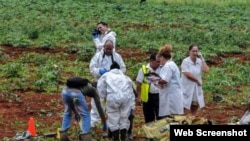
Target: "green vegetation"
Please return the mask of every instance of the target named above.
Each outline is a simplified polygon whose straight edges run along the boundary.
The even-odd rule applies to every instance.
[[[227,57],[233,54],[237,54],[237,56],[244,56],[250,53],[250,0],[148,0],[143,4],[139,4],[139,0],[73,0],[22,0],[18,1],[4,0],[0,0],[0,42],[1,46],[9,46],[16,48],[33,50],[35,47],[43,49],[46,53],[32,52],[28,52],[24,54],[18,54],[20,59],[16,60],[4,53],[4,48],[0,48],[0,92],[7,93],[4,97],[10,102],[22,101],[14,92],[17,90],[23,91],[30,89],[41,92],[58,92],[64,81],[69,75],[84,76],[92,80],[88,68],[89,61],[95,52],[92,39],[92,32],[95,26],[98,21],[104,21],[108,23],[112,30],[117,33],[117,48],[127,49],[128,48],[139,48],[145,52],[151,49],[157,49],[163,45],[168,43],[173,45],[174,49],[174,59],[179,66],[186,54],[189,45],[194,43],[199,45],[206,60],[211,65],[210,72],[204,76],[204,90],[208,98],[205,100],[212,101],[213,95],[231,96],[221,100],[230,104],[245,104],[247,101],[246,95],[249,95],[250,73],[250,64],[249,59],[241,60],[237,57]],[[141,64],[147,61],[139,61],[135,56],[128,58],[125,62],[128,68],[128,75],[134,78]],[[65,48],[67,52],[61,52],[52,55],[48,53],[59,47]],[[71,60],[68,56],[73,53],[77,53],[75,60]],[[39,113],[40,117],[45,113],[54,111],[44,111],[42,108]],[[53,127],[58,128],[60,123],[54,123]],[[140,129],[134,129],[138,134],[142,134]],[[25,124],[17,121],[13,125],[18,125]],[[0,114],[0,125],[4,123]],[[37,124],[42,127],[47,126],[42,123]],[[215,58],[220,59],[220,63],[216,62]]]
[[[149,0],[143,4],[139,4],[139,1],[125,0],[98,0],[94,1],[86,0],[60,0],[41,1],[33,0],[12,1],[0,0],[0,30],[0,44],[14,47],[15,48],[28,48],[31,50],[36,47],[49,51],[59,47],[67,48],[67,52],[55,54],[55,56],[51,56],[47,53],[43,54],[33,53],[22,54],[19,60],[14,61],[5,54],[0,51],[1,56],[0,73],[1,80],[0,85],[0,91],[7,92],[17,90],[26,90],[31,85],[33,90],[42,91],[57,91],[67,76],[62,74],[85,76],[91,79],[88,69],[88,62],[94,53],[93,43],[91,34],[95,26],[98,21],[104,21],[108,23],[112,30],[117,33],[117,48],[140,48],[144,51],[151,49],[157,49],[168,42],[174,46],[175,60],[179,66],[184,57],[190,44],[195,43],[199,45],[204,56],[211,65],[211,71],[208,75],[204,75],[204,89],[207,94],[228,94],[235,95],[239,92],[237,87],[249,85],[250,66],[249,61],[239,63],[239,59],[235,58],[224,58],[228,54],[249,54],[250,50],[250,2],[246,0]],[[141,63],[132,57],[127,60],[126,65],[130,68],[127,74],[134,78]],[[71,53],[77,53],[77,58],[73,61],[68,60],[67,55]],[[220,66],[215,65],[214,58],[219,55],[222,61]],[[250,92],[244,88],[240,92],[245,95]]]
[[[214,64],[213,57],[236,53],[244,55],[250,52],[250,2],[246,0],[206,0],[202,1],[190,0],[169,0],[161,1],[150,0],[143,4],[131,0],[125,1],[116,1],[112,0],[100,1],[78,1],[66,0],[60,1],[56,0],[46,1],[25,0],[21,1],[8,1],[0,0],[0,20],[0,44],[21,48],[30,48],[37,47],[49,51],[59,47],[67,48],[67,52],[51,56],[47,53],[44,54],[32,53],[23,54],[19,60],[12,61],[5,54],[1,55],[1,60],[10,60],[1,62],[0,76],[6,81],[1,83],[6,85],[0,85],[0,91],[25,90],[27,85],[32,85],[33,89],[40,91],[54,91],[58,90],[61,81],[65,79],[62,73],[68,73],[81,76],[86,75],[91,79],[87,66],[89,60],[94,53],[93,43],[91,34],[95,26],[98,21],[105,21],[118,34],[117,39],[117,48],[140,48],[144,51],[151,49],[157,49],[168,42],[174,46],[175,54],[175,60],[179,66],[186,53],[188,45],[194,43],[199,45],[206,59],[210,64]],[[205,76],[205,87],[205,93],[236,94],[235,87],[249,84],[249,62],[246,62],[238,64],[238,58],[231,59],[222,59],[222,66],[211,66],[211,72]],[[129,58],[126,63],[130,69],[128,73],[133,79],[136,74],[141,62],[137,62],[135,58]],[[67,59],[67,53],[73,53],[76,52],[77,56],[76,60],[72,62]]]

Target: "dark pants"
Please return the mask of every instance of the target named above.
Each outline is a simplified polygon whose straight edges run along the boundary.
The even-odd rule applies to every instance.
[[[129,116],[130,126],[128,130],[128,134],[132,134],[133,123],[134,115],[134,114],[130,114]]]
[[[143,102],[143,111],[145,122],[146,123],[154,121],[159,119],[158,112],[159,114],[159,94],[153,94],[149,93],[148,102]]]

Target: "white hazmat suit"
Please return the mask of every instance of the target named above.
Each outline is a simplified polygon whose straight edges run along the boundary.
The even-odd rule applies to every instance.
[[[109,29],[109,30],[105,32],[105,33],[98,36],[98,38],[94,39],[93,38],[96,49],[96,52],[100,52],[103,48],[104,45],[107,40],[111,40],[113,42],[114,46],[114,50],[115,50],[116,38],[116,33],[112,31]]]
[[[114,51],[113,51],[112,55],[109,56],[105,55],[104,50],[100,50],[102,51],[96,53],[91,60],[89,67],[90,71],[92,75],[95,79],[96,82],[100,77],[99,70],[103,68],[105,68],[108,72],[110,69],[110,67],[113,62],[114,61],[115,61],[120,65],[120,69],[124,72],[126,71],[126,67],[124,62],[120,54],[119,54]],[[100,117],[96,107],[93,98],[91,101],[92,110],[91,108],[91,127],[96,127],[99,121],[100,121]],[[102,102],[102,106],[105,112],[105,107]],[[101,102],[104,100],[100,99]]]
[[[97,86],[98,92],[101,98],[106,99],[106,112],[108,116],[107,123],[108,127],[110,128],[111,132],[124,129],[128,130],[130,125],[129,119],[128,119],[131,109],[134,109],[135,105],[135,97],[133,91],[133,81],[120,70],[118,69],[113,69],[101,76],[98,81]]]

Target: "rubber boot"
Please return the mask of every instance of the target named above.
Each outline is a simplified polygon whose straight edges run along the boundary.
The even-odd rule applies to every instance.
[[[60,133],[60,141],[69,141],[69,140],[68,136],[67,131],[59,131]]]
[[[113,141],[120,141],[119,138],[120,131],[118,130],[116,130],[112,132]]]
[[[120,140],[122,141],[126,141],[127,130],[126,129],[122,129],[120,132],[121,135]]]
[[[81,141],[92,141],[92,137],[91,133],[83,133],[85,134],[80,134],[79,139]]]

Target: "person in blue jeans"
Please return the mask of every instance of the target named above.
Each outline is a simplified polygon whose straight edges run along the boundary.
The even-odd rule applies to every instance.
[[[93,87],[89,84],[88,80],[80,77],[72,77],[68,79],[67,80],[66,85],[63,89],[61,93],[62,98],[64,106],[64,110],[62,122],[62,126],[60,132],[60,141],[69,141],[68,135],[67,134],[67,130],[70,128],[73,115],[74,113],[74,117],[80,124],[81,131],[79,137],[80,141],[92,141],[92,137],[90,131],[91,124],[90,121],[90,111],[88,107],[87,100],[86,102],[85,96],[93,97],[95,100],[97,108],[100,113],[100,115],[103,120],[103,130],[105,130],[106,126],[105,117],[101,107],[100,104],[99,98],[94,87]]]

